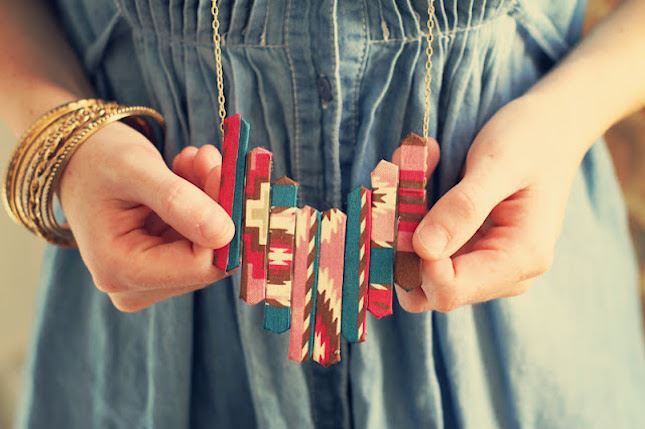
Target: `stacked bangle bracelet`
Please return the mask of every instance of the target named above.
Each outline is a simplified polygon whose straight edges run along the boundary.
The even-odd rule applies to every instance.
[[[123,121],[152,139],[152,128],[145,118],[153,119],[163,127],[164,121],[160,113],[150,108],[137,106],[124,106],[117,103],[96,99],[85,99],[75,101],[56,107],[43,115],[23,134],[10,159],[2,189],[2,200],[9,215],[15,222],[23,225],[35,234],[54,244],[70,247],[76,245],[71,231],[58,223],[54,214],[53,203],[62,172],[76,150],[102,127],[117,121]]]

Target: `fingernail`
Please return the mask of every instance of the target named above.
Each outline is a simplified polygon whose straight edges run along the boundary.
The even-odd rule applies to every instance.
[[[440,257],[446,248],[449,238],[445,229],[437,224],[428,223],[430,224],[422,224],[415,233],[417,237],[417,243],[422,247],[426,254],[425,256],[436,258]]]

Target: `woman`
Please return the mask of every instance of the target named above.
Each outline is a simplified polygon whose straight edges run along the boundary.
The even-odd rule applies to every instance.
[[[232,224],[211,197],[219,179],[220,156],[211,144],[217,143],[215,70],[212,58],[210,1],[115,0],[111,1],[56,0],[54,11],[37,1],[3,3],[0,7],[2,117],[18,135],[42,113],[59,104],[91,95],[159,108],[168,123],[165,144],[156,151],[151,142],[124,124],[108,125],[81,147],[64,171],[60,191],[63,208],[80,250],[48,247],[40,306],[22,417],[24,427],[550,427],[642,427],[645,419],[640,409],[645,400],[645,369],[634,263],[622,203],[605,145],[592,143],[608,126],[645,102],[645,1],[629,0],[578,47],[584,1],[437,1],[430,131],[440,143],[441,159],[429,182],[434,205],[415,234],[415,250],[423,259],[424,286],[410,293],[399,292],[394,317],[369,322],[367,343],[343,347],[341,363],[328,369],[310,363],[300,366],[285,360],[287,337],[262,332],[262,309],[237,300],[238,276],[204,287],[223,276],[211,266],[212,250],[231,240]],[[220,4],[228,111],[241,113],[251,124],[251,146],[267,146],[275,156],[275,177],[286,173],[300,182],[302,201],[318,208],[340,207],[347,191],[366,182],[378,160],[389,157],[403,135],[419,129],[423,112],[425,1],[305,2],[225,1]],[[164,230],[183,237],[174,247],[158,239]],[[434,168],[438,155],[434,150],[428,163]]]

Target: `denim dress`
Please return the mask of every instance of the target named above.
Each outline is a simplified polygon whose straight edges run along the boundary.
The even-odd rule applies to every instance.
[[[645,363],[635,261],[629,239],[625,209],[606,147],[601,140],[587,153],[573,187],[553,267],[526,295],[464,307],[449,313],[407,314],[395,301],[394,316],[378,320],[368,318],[367,341],[359,345],[342,344],[342,363],[327,369],[310,362],[300,365],[287,360],[288,336],[263,331],[263,306],[250,306],[238,300],[239,277],[235,276],[197,292],[172,299],[135,314],[120,314],[105,295],[96,290],[77,250],[47,248],[20,425],[31,428],[384,428],[609,428],[645,428]],[[228,112],[240,112],[251,124],[250,146],[264,146],[274,153],[275,177],[286,174],[301,183],[300,203],[323,209],[342,206],[347,192],[357,185],[369,185],[369,175],[380,159],[388,159],[404,134],[421,131],[423,110],[424,38],[427,14],[425,0],[221,0],[223,62]],[[158,148],[168,162],[186,145],[220,144],[209,0],[55,0],[60,21],[101,97],[158,108],[168,121],[165,143]],[[479,129],[504,104],[523,93],[569,51],[579,38],[585,6],[582,0],[436,0],[433,90],[430,131],[440,141],[442,160],[429,185],[429,200],[434,202],[457,182],[469,147]]]

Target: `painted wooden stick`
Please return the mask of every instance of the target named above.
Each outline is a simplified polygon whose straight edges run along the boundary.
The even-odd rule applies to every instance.
[[[240,291],[240,298],[249,304],[256,304],[264,300],[265,296],[267,273],[267,251],[270,205],[270,181],[272,165],[272,153],[262,148],[255,148],[248,153],[246,167],[247,169],[245,191],[243,242],[243,252]]]
[[[290,326],[290,306],[293,271],[294,244],[296,204],[298,188],[298,184],[289,178],[283,176],[272,183],[270,220],[269,227],[268,272],[265,303],[264,322],[265,329],[278,333],[286,332]]]
[[[366,341],[366,320],[368,300],[367,292],[369,280],[370,247],[371,225],[372,191],[360,186],[348,195],[347,213],[346,242],[344,261],[344,271],[342,309],[342,334],[347,341],[353,343]]]
[[[242,225],[244,205],[244,193],[246,165],[246,157],[248,150],[248,145],[250,128],[249,123],[242,118],[241,122],[237,161],[233,209],[232,216],[235,226],[235,233],[230,245],[227,269],[228,272],[238,268],[240,265],[241,253]]]
[[[321,241],[316,312],[315,333],[313,355],[313,360],[324,366],[328,366],[340,361],[340,343],[343,276],[346,215],[337,208],[333,208],[323,213],[321,224]]]
[[[318,277],[319,241],[320,237],[320,212],[309,206],[305,206],[296,213],[296,231],[294,265],[294,271],[291,302],[291,323],[289,349],[288,356],[290,360],[301,363],[308,359],[311,354],[312,333],[315,322],[314,318],[316,285]]]
[[[246,154],[248,148],[249,128],[248,122],[242,119],[239,114],[225,118],[224,125],[224,140],[222,150],[222,163],[221,180],[219,196],[219,203],[232,218],[235,226],[235,232],[234,237],[230,243],[215,251],[215,264],[219,269],[229,272],[239,267],[240,261],[240,252],[241,232],[243,205],[244,181]]]
[[[394,244],[396,237],[396,215],[397,193],[399,178],[399,167],[394,164],[382,159],[371,174],[372,196],[372,206],[371,217],[372,221],[371,240],[370,270],[369,277],[370,284],[368,292],[368,310],[378,319],[392,314],[393,287],[394,279]]]
[[[426,189],[427,141],[422,137],[414,133],[410,133],[402,140],[400,148],[400,167],[397,210],[399,219],[396,244],[395,263],[395,283],[407,291],[421,286],[420,259],[413,250],[412,239],[414,231],[428,210],[427,206]]]

